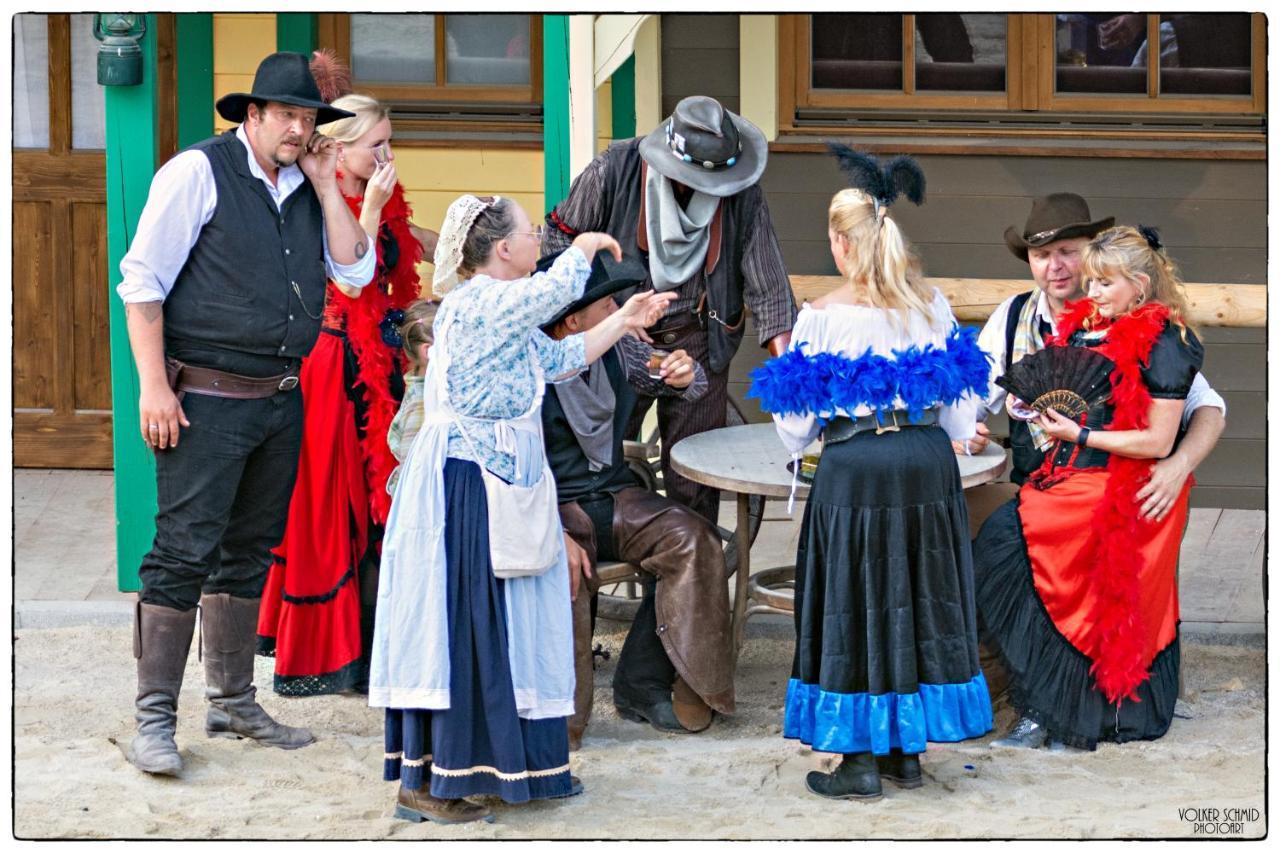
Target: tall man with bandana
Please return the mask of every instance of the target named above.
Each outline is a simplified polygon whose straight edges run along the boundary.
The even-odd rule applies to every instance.
[[[565,249],[577,233],[602,230],[617,238],[625,255],[645,263],[649,275],[641,287],[678,292],[659,324],[649,331],[655,345],[667,351],[684,350],[702,365],[708,380],[708,392],[696,402],[672,395],[657,399],[666,494],[716,523],[720,491],[693,483],[670,469],[670,448],[682,438],[726,425],[728,367],[743,337],[748,310],[753,315],[760,345],[776,356],[786,350],[797,312],[789,281],[762,189],[757,185],[767,161],[767,143],[760,130],[710,97],[692,96],[679,101],[672,114],[647,136],[615,141],[574,180],[567,198],[548,214],[542,249],[544,255]],[[656,398],[642,395],[632,420],[633,432]]]

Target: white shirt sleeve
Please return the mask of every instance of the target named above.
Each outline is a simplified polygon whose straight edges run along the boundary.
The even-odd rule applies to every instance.
[[[1003,405],[1006,392],[994,381],[1003,375],[1006,352],[1006,331],[1008,314],[1015,296],[1003,301],[992,314],[979,334],[978,341],[979,347],[991,357],[988,395],[976,412],[985,418],[984,405],[987,412],[994,414],[999,412]]]
[[[351,264],[340,264],[333,260],[330,254],[327,235],[327,228],[323,228],[322,233],[324,258],[328,277],[334,281],[353,287],[362,288],[371,282],[375,274],[377,257],[376,246],[376,237],[372,241],[368,251],[363,257]]]
[[[773,418],[778,436],[790,454],[794,456],[800,454],[818,435],[820,431],[815,414],[775,414]],[[807,308],[800,311],[793,330],[789,350],[797,348],[801,343],[809,344],[807,351],[811,355],[824,350],[825,341],[820,329],[821,323],[815,322],[816,309]]]
[[[1209,384],[1202,374],[1197,372],[1189,391],[1185,402],[1182,417],[1182,425],[1184,429],[1188,426],[1195,410],[1203,406],[1208,406],[1220,409],[1225,418],[1226,410],[1226,405],[1224,400]]]
[[[120,266],[122,280],[116,290],[125,303],[163,301],[171,289],[203,227],[212,217],[217,205],[216,189],[211,164],[202,151],[184,151],[171,159],[154,176],[135,236]]]

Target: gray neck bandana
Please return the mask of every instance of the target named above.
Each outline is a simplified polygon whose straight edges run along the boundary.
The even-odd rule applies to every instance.
[[[599,360],[590,368],[589,377],[586,381],[580,376],[556,386],[556,393],[562,408],[580,446],[587,457],[590,471],[596,472],[612,464],[613,418],[616,406],[616,397],[603,362]]]
[[[710,226],[720,201],[718,197],[694,191],[686,209],[682,209],[676,199],[671,181],[649,167],[645,183],[646,227],[649,246],[649,265],[654,288],[658,291],[672,290],[692,278],[705,261],[710,239]]]

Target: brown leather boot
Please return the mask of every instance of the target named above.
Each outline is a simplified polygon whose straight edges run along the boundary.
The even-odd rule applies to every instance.
[[[178,699],[196,618],[195,609],[185,612],[162,606],[137,602],[135,613],[134,655],[137,660],[138,691],[136,701],[137,732],[126,753],[127,760],[146,773],[177,776],[184,766],[174,740]]]
[[[702,699],[681,677],[677,676],[673,685],[672,707],[676,718],[685,729],[691,732],[701,732],[710,726],[713,716],[713,711]]]
[[[224,593],[201,596],[203,654],[206,674],[206,697],[210,703],[206,721],[206,733],[209,737],[252,738],[261,743],[286,749],[300,748],[315,742],[309,729],[279,724],[255,701],[256,689],[253,685],[257,619],[260,599],[237,598]]]
[[[495,819],[488,807],[472,803],[464,799],[442,799],[432,796],[429,792],[429,782],[419,789],[410,789],[403,786],[399,786],[394,817],[414,822],[429,821],[442,824],[455,824],[482,820],[492,823]]]

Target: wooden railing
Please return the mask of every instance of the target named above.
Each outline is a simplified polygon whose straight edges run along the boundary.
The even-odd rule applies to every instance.
[[[1189,319],[1192,325],[1203,327],[1215,326],[1261,328],[1266,327],[1266,287],[1262,285],[1224,284],[1186,284],[1185,288],[1191,307]],[[986,320],[1002,301],[1035,285],[1029,280],[973,279],[954,278],[927,278],[929,282],[943,291],[951,304],[957,319],[963,322],[981,322]],[[814,299],[838,286],[842,280],[836,276],[816,276],[794,275],[790,277],[797,304]]]

